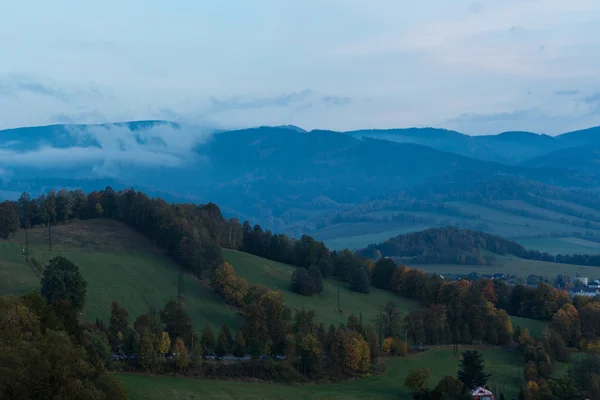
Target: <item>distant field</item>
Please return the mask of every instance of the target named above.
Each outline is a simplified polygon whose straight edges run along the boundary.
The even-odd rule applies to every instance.
[[[543,220],[525,217],[505,211],[498,210],[493,208],[465,202],[448,202],[447,204],[458,208],[464,211],[480,215],[482,221],[489,225],[493,232],[507,238],[535,236],[536,235],[554,233],[571,233],[576,232],[585,233],[587,229],[568,225],[548,220]]]
[[[557,200],[549,200],[549,202],[553,203],[558,205],[565,206],[573,210],[589,214],[595,215],[600,218],[600,210],[595,209],[591,208],[581,205],[565,201]]]
[[[574,220],[582,222],[585,222],[585,220],[572,216],[565,214],[560,213],[555,211],[546,209],[530,204],[520,200],[502,200],[496,202],[506,207],[508,207],[517,211],[520,210],[533,213],[547,218],[554,219],[566,218],[570,220]]]
[[[462,201],[454,201],[445,203],[465,212],[478,215],[480,219],[475,219],[430,212],[424,212],[399,210],[384,210],[366,213],[363,215],[378,218],[387,218],[400,213],[430,219],[431,223],[413,223],[405,221],[378,221],[335,224],[309,233],[313,237],[324,242],[332,249],[361,248],[373,243],[379,243],[400,234],[422,230],[430,227],[454,225],[471,229],[484,229],[478,226],[486,226],[486,231],[497,234],[508,239],[518,240],[529,248],[555,253],[571,254],[585,250],[589,243],[569,243],[568,239],[577,239],[574,237],[562,239],[550,238],[548,242],[543,241],[547,239],[535,239],[540,235],[557,234],[572,235],[576,232],[583,234],[589,231],[600,238],[600,232],[555,221],[561,218],[583,222],[583,219],[542,208],[519,200],[502,200],[497,203],[515,210],[514,212]],[[565,205],[573,209],[600,216],[600,211],[565,202],[554,202],[558,204]],[[545,219],[529,218],[518,214],[519,210],[534,212]]]
[[[359,316],[362,311],[364,323],[372,323],[379,306],[384,304],[388,301],[393,301],[404,314],[408,313],[410,309],[420,307],[417,303],[388,292],[371,287],[371,293],[366,294],[350,291],[345,282],[339,282],[340,292],[340,303],[343,313],[337,312],[337,295],[338,281],[331,279],[324,280],[324,292],[317,296],[308,297],[293,293],[289,290],[290,280],[295,267],[275,262],[245,253],[227,250],[224,253],[226,260],[232,264],[237,274],[247,279],[250,284],[262,284],[282,292],[286,305],[293,309],[304,307],[316,309],[318,321],[328,324],[346,323],[348,316],[352,314]]]
[[[54,246],[52,254],[47,251],[47,229],[35,229],[30,232],[30,246],[32,253],[46,261],[57,255],[63,255],[77,264],[88,284],[87,299],[84,314],[87,319],[94,320],[98,318],[108,322],[111,300],[116,299],[128,310],[131,323],[139,315],[148,311],[149,307],[161,307],[172,297],[177,296],[177,290],[179,266],[165,255],[147,239],[125,225],[111,220],[80,221],[54,227],[52,233]],[[195,277],[185,274],[186,305],[196,328],[201,329],[207,321],[216,329],[225,324],[237,329],[241,322],[240,316],[230,310],[212,290],[199,282]],[[25,262],[20,250],[24,245],[24,232],[20,232],[14,242],[0,242],[0,277],[7,278],[0,281],[0,294],[21,294],[39,288],[39,278]]]
[[[180,400],[193,398],[226,400],[249,399],[258,399],[312,400],[321,399],[354,400],[370,399],[375,400],[410,399],[410,395],[402,386],[408,372],[414,368],[431,368],[430,388],[446,375],[456,376],[459,362],[450,348],[440,348],[404,358],[388,358],[385,374],[348,382],[332,384],[290,386],[278,384],[184,378],[180,377],[155,377],[125,374],[117,375],[128,391],[130,400]],[[503,391],[507,399],[517,398],[520,380],[517,367],[522,361],[521,355],[513,350],[486,348],[480,350],[485,358],[486,371],[493,373],[489,383],[497,395]],[[467,349],[461,347],[460,352]]]
[[[514,330],[518,325],[522,330],[527,328],[531,336],[540,339],[545,328],[549,327],[549,322],[526,318],[511,316],[510,318]]]
[[[559,254],[596,254],[600,253],[600,243],[590,241],[583,238],[569,237],[565,238],[517,238],[514,240],[529,249],[535,249],[543,252],[547,252],[554,255]]]
[[[535,275],[553,278],[560,274],[565,274],[574,275],[578,273],[584,276],[595,279],[600,278],[600,267],[595,267],[564,264],[521,259],[513,256],[504,256],[494,255],[496,265],[487,266],[465,265],[439,264],[425,264],[411,265],[409,267],[421,269],[428,272],[433,272],[441,274],[467,274],[471,272],[475,272],[483,274],[503,273],[523,277],[530,275]]]
[[[330,250],[355,249],[366,247],[369,244],[382,242],[390,238],[401,234],[425,229],[430,226],[419,224],[412,224],[399,221],[397,222],[367,222],[336,224],[317,231],[310,232],[309,235],[316,239],[324,242]]]

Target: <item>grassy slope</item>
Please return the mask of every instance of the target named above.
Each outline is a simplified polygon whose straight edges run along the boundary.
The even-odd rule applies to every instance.
[[[536,249],[543,252],[547,252],[554,255],[559,254],[596,254],[600,253],[600,243],[587,240],[583,238],[569,237],[564,238],[516,238],[515,240],[527,248],[532,249]]]
[[[540,339],[545,328],[549,326],[549,321],[544,321],[526,318],[520,317],[512,316],[510,317],[514,331],[518,325],[523,329],[527,329],[532,337]]]
[[[118,377],[124,384],[132,400],[145,399],[151,400],[156,399],[188,399],[193,397],[205,399],[284,399],[288,400],[329,399],[345,400],[356,399],[409,399],[410,395],[402,386],[407,373],[412,369],[421,367],[430,368],[432,372],[430,386],[434,385],[445,375],[456,376],[459,360],[454,357],[450,348],[441,348],[404,358],[388,358],[386,372],[380,376],[375,376],[355,381],[333,384],[294,386],[274,384],[256,383],[164,377],[154,377],[122,374]],[[495,386],[497,392],[504,391],[506,398],[516,397],[518,393],[517,365],[521,360],[519,353],[508,349],[480,349],[484,357],[487,371],[492,373],[490,385]]]
[[[263,284],[273,289],[279,289],[283,294],[286,305],[292,309],[304,307],[316,309],[319,322],[330,323],[346,323],[348,316],[352,313],[358,316],[362,312],[365,323],[370,323],[376,314],[378,306],[382,305],[388,301],[393,301],[403,313],[407,313],[410,308],[418,308],[417,303],[400,297],[382,290],[371,288],[371,293],[365,294],[354,292],[349,290],[346,283],[340,281],[340,302],[343,313],[337,312],[337,289],[338,281],[327,279],[324,283],[324,292],[318,296],[310,297],[299,295],[289,291],[290,280],[294,267],[236,251],[226,250],[224,254],[226,260],[232,264],[237,274],[247,279],[250,284]]]
[[[4,242],[0,241],[0,293],[7,293],[22,294],[26,293],[39,284],[39,279],[28,265],[24,263],[24,258],[21,253],[21,249],[16,243]]]
[[[35,229],[30,232],[30,246],[32,253],[46,261],[57,255],[63,255],[77,264],[88,284],[87,300],[84,314],[87,319],[94,320],[98,318],[108,322],[111,300],[118,300],[128,311],[132,322],[139,315],[148,311],[149,307],[163,307],[169,298],[177,295],[178,275],[179,267],[147,239],[123,224],[109,220],[78,221],[53,228],[52,234],[54,246],[53,252],[49,254],[47,243],[47,229]],[[237,329],[242,319],[229,309],[211,289],[203,285],[191,275],[185,275],[186,306],[197,329],[201,329],[207,321],[217,330],[223,323]],[[20,232],[14,242],[0,242],[0,274],[10,276],[10,281],[2,279],[6,284],[0,284],[0,294],[18,294],[39,288],[39,278],[24,261],[21,251],[24,241],[24,232]]]

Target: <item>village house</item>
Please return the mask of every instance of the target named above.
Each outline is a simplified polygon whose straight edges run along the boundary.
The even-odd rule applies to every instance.
[[[471,392],[471,396],[472,396],[474,400],[495,400],[492,392],[486,389],[481,387],[477,387]]]

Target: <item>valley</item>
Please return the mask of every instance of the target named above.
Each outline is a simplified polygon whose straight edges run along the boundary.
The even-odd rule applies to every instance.
[[[80,165],[76,171],[67,167],[48,174],[33,167],[13,172],[16,179],[2,181],[0,188],[7,198],[29,190],[35,197],[0,203],[0,227],[7,240],[0,241],[0,295],[22,296],[39,290],[43,271],[54,262],[74,262],[87,284],[87,299],[78,319],[87,335],[105,335],[113,352],[124,348],[143,359],[121,364],[117,377],[132,398],[258,398],[410,398],[403,381],[415,369],[435,365],[428,382],[434,387],[445,375],[456,376],[461,351],[479,350],[491,375],[488,385],[512,398],[517,396],[531,348],[548,355],[535,360],[536,377],[524,376],[542,385],[576,367],[568,361],[594,346],[592,303],[577,299],[592,280],[600,278],[600,202],[597,197],[600,180],[591,166],[595,152],[582,152],[582,164],[550,166],[544,159],[555,152],[569,153],[570,133],[559,139],[518,132],[474,139],[445,131],[410,131],[414,139],[399,138],[407,132],[374,133],[309,131],[279,126],[217,132],[197,143],[188,160],[163,168],[133,166],[117,178],[96,175],[100,165]],[[78,146],[100,146],[94,135],[107,129],[133,135],[140,147],[168,132],[186,136],[196,128],[160,121],[76,128],[91,133]],[[171,350],[189,351],[189,367],[149,360],[139,346],[160,346],[154,338],[167,336]],[[27,130],[33,142],[49,136],[60,149],[70,148],[72,128],[58,125]],[[573,308],[583,327],[576,341],[557,326],[566,305]],[[253,353],[266,382],[247,382],[256,361],[234,360],[239,352]],[[214,350],[230,358],[215,364],[192,354],[194,342],[205,354]],[[114,333],[115,311],[129,314],[124,330]],[[278,364],[262,354],[279,357],[288,352],[305,357]],[[433,227],[422,239],[404,239],[398,235],[418,236]],[[217,380],[227,378],[231,367],[237,381]],[[460,348],[456,354],[447,344],[453,341]],[[281,382],[304,383],[293,389]],[[437,140],[414,136],[426,132]],[[30,262],[25,261],[24,248],[28,247]],[[147,371],[176,377],[146,375]],[[425,342],[426,352],[417,350]]]

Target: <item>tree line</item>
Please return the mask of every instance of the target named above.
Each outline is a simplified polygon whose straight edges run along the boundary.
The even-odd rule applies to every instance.
[[[282,234],[274,234],[268,230],[264,231],[258,224],[253,226],[247,221],[241,223],[235,218],[225,219],[218,206],[212,203],[198,205],[190,204],[170,204],[159,198],[151,198],[141,192],[131,189],[116,191],[110,187],[87,194],[80,190],[53,190],[34,199],[27,193],[23,193],[18,200],[0,203],[0,238],[7,238],[18,230],[41,226],[48,227],[50,232],[53,225],[67,223],[71,221],[98,218],[110,218],[124,222],[154,241],[179,263],[200,278],[203,273],[212,271],[223,262],[222,248],[239,250],[276,261],[305,268],[317,266],[324,278],[335,276],[348,282],[355,268],[367,269],[367,261],[347,250],[340,252],[330,252],[324,244],[306,235],[297,240]]]

